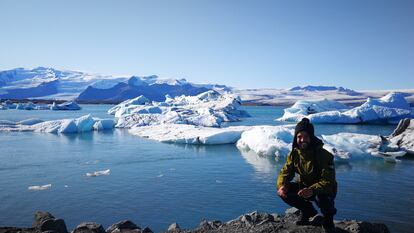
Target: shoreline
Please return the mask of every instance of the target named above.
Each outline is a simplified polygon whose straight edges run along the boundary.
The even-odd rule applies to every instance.
[[[204,220],[200,222],[199,226],[193,229],[185,229],[180,227],[177,223],[173,223],[166,229],[160,232],[175,233],[211,233],[232,232],[236,233],[241,232],[265,232],[270,233],[275,232],[282,232],[321,233],[325,230],[320,226],[321,222],[306,226],[298,226],[294,223],[299,219],[300,211],[295,208],[291,208],[286,210],[283,215],[255,211],[247,214],[244,214],[235,219],[226,222],[222,222],[218,220],[214,220],[210,221]],[[68,231],[64,219],[55,218],[51,213],[39,211],[35,213],[32,227],[27,228],[13,227],[0,227],[0,233],[34,233],[43,232],[66,233],[70,232],[75,233],[113,233],[130,232],[136,233],[145,232],[147,233],[154,232],[148,227],[141,228],[130,220],[123,220],[110,226],[105,230],[101,224],[93,222],[85,222],[81,223],[71,231]],[[364,221],[350,220],[335,220],[336,231],[343,233],[361,233],[365,232],[378,233],[390,233],[388,227],[382,223],[372,223]]]

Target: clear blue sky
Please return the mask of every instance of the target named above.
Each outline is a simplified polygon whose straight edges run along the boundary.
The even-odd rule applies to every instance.
[[[284,88],[300,85],[334,85],[357,89],[381,89],[414,88],[414,0],[365,0],[319,1],[313,0],[259,1],[192,0],[104,1],[76,1],[40,0],[36,1],[0,0],[0,70],[24,67],[44,66],[106,74],[130,74],[143,75],[156,74],[162,77],[184,78],[196,83],[218,83],[243,88]]]

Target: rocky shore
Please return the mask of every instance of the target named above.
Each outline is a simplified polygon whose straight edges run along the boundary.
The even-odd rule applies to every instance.
[[[164,232],[171,233],[205,233],[210,232],[218,233],[233,232],[231,233],[256,232],[268,233],[275,232],[286,233],[290,232],[301,233],[320,233],[324,232],[323,228],[319,226],[296,226],[295,222],[299,217],[299,211],[293,207],[285,211],[285,215],[262,213],[256,211],[251,213],[242,215],[236,219],[227,222],[223,222],[216,220],[211,221],[203,220],[196,229],[186,229],[182,228],[176,223],[171,224]],[[69,232],[63,219],[56,218],[48,212],[43,212],[37,211],[34,217],[33,226],[29,228],[9,227],[0,227],[0,233],[36,233],[40,232],[57,233],[67,233]],[[101,224],[92,222],[85,222],[78,225],[71,233],[146,233],[154,232],[148,227],[142,228],[128,220],[124,220],[110,226],[105,230]],[[389,231],[385,224],[351,220],[344,220],[340,221],[335,221],[336,232],[343,233],[388,233]]]

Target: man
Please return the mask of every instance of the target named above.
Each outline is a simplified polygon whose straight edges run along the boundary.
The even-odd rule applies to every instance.
[[[301,219],[295,223],[298,225],[307,225],[312,224],[309,219],[316,216],[318,212],[310,201],[314,201],[320,209],[323,215],[323,223],[322,225],[326,232],[335,232],[333,217],[336,213],[336,209],[334,206],[334,201],[337,189],[337,184],[335,178],[335,171],[333,159],[333,155],[323,148],[323,142],[314,135],[314,127],[307,118],[304,118],[296,125],[293,142],[292,149],[288,156],[285,164],[281,170],[277,180],[277,184],[278,194],[284,202],[291,206],[295,207],[301,211]],[[291,182],[297,172],[297,182]]]

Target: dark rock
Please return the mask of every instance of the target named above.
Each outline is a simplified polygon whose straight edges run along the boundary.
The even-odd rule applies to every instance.
[[[140,230],[142,228],[140,228],[131,221],[129,220],[124,220],[110,226],[106,231],[108,233],[118,233],[123,232],[121,233],[136,231]]]
[[[153,232],[149,227],[145,227],[142,231],[142,233],[153,233]]]
[[[52,215],[50,213],[46,212],[37,211],[35,214],[33,223],[33,227],[37,230],[43,232],[49,231],[51,232],[62,233],[66,233],[68,232],[66,226],[66,225],[63,219],[57,219]]]
[[[72,233],[105,233],[105,231],[102,225],[94,222],[86,222],[82,223],[75,228]]]
[[[36,229],[34,228],[26,228],[10,227],[0,227],[0,233],[36,233]]]

